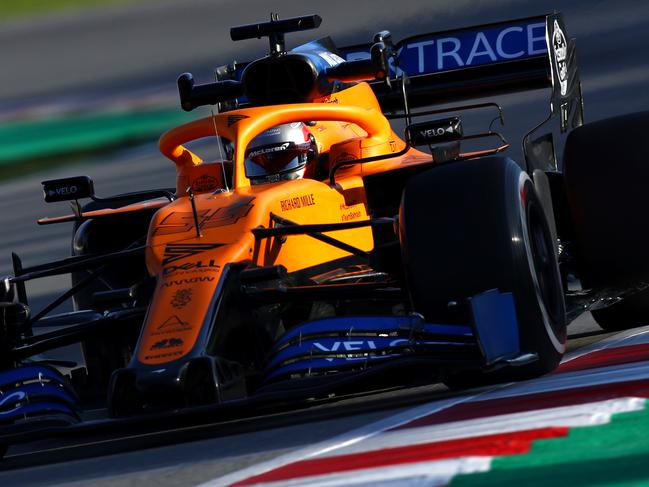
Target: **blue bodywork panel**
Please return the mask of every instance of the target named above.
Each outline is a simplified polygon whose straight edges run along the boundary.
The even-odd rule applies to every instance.
[[[25,421],[32,419],[39,419],[47,416],[56,415],[58,419],[66,418],[70,425],[79,421],[78,408],[78,400],[74,392],[63,375],[53,368],[45,366],[27,366],[0,372],[0,424],[10,424],[18,420]]]
[[[290,341],[302,337],[332,333],[338,334],[343,333],[349,335],[365,333],[385,333],[416,329],[426,333],[457,336],[472,336],[473,332],[470,326],[445,325],[441,324],[427,324],[418,316],[407,316],[399,317],[379,316],[365,317],[360,316],[356,317],[341,317],[329,318],[305,323],[288,331],[275,344],[275,349],[281,348]]]
[[[547,57],[546,26],[545,16],[538,17],[437,33],[424,34],[404,39],[395,45],[399,65],[398,69],[392,68],[392,77],[404,72],[409,76],[429,74],[526,59],[541,56]],[[369,59],[371,44],[340,48],[341,55],[347,60]]]
[[[16,384],[36,381],[44,383],[52,382],[64,385],[67,383],[65,379],[56,369],[45,366],[34,366],[28,365],[17,368],[0,372],[0,390],[4,391],[8,388]]]
[[[519,336],[513,297],[510,293],[500,293],[495,289],[475,296],[468,301],[473,322],[465,326],[457,325],[425,323],[420,315],[402,316],[368,316],[327,318],[301,324],[292,329],[277,341],[267,361],[265,369],[265,380],[270,381],[297,376],[321,375],[370,368],[372,364],[400,357],[423,356],[442,362],[454,363],[461,359],[472,360],[488,366],[498,361],[519,355]]]
[[[512,358],[520,354],[519,345],[519,334],[514,301],[512,293],[500,293],[496,290],[491,290],[478,295],[470,299],[476,335],[476,340],[482,351],[486,364],[490,365],[499,360]]]

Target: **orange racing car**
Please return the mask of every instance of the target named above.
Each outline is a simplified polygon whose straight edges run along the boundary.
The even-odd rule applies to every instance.
[[[371,388],[442,380],[452,387],[534,377],[554,370],[565,351],[567,323],[579,313],[591,308],[604,327],[631,327],[648,314],[637,304],[646,287],[635,250],[620,258],[606,238],[592,239],[593,232],[625,202],[597,199],[606,181],[595,175],[611,151],[598,145],[601,131],[625,138],[646,113],[583,126],[583,108],[573,40],[567,38],[561,15],[555,14],[418,36],[394,44],[388,31],[378,32],[372,43],[338,49],[328,37],[287,51],[284,34],[319,27],[320,17],[314,15],[232,28],[232,40],[269,37],[270,54],[253,62],[217,68],[217,82],[197,85],[188,73],[177,80],[183,109],[214,104],[219,112],[169,130],[160,139],[160,151],[177,166],[176,187],[99,199],[87,176],[43,182],[46,201],[74,201],[74,215],[39,220],[40,225],[74,221],[73,257],[25,269],[14,255],[15,273],[2,281],[0,432],[16,440],[24,430],[76,425],[84,421],[83,405],[105,401],[111,418],[274,401],[289,402]],[[417,109],[472,98],[538,88],[551,88],[551,115],[525,137],[523,166],[502,154],[509,146],[497,131],[464,134],[461,113],[490,110],[502,122],[502,110],[494,103],[457,104],[447,108]],[[43,311],[30,315],[24,283],[30,279],[71,272],[73,287]],[[86,364],[65,377],[53,366],[28,360],[44,350],[81,341]],[[72,296],[76,311],[55,316],[47,313]],[[63,329],[34,336],[30,328],[37,322]],[[404,137],[395,132],[389,120],[405,121]],[[567,283],[578,275],[584,288],[569,292]],[[566,137],[564,158],[558,160],[556,148]],[[197,154],[207,147],[218,154],[208,159]],[[191,143],[206,138],[210,146]],[[486,145],[466,150],[475,141]]]

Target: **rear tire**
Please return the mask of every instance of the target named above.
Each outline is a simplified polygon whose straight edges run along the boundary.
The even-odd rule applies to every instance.
[[[460,322],[447,305],[452,301],[459,302],[490,289],[513,293],[519,327],[520,351],[538,353],[538,361],[519,367],[506,367],[490,374],[464,373],[450,377],[447,382],[462,386],[535,377],[555,369],[565,349],[566,333],[565,307],[561,282],[550,229],[542,206],[529,177],[509,158],[491,157],[441,166],[413,178],[405,188],[400,211],[400,233],[407,283],[414,308],[430,322]]]
[[[571,132],[567,140],[564,155],[564,180],[574,229],[578,271],[584,288],[633,287],[637,282],[649,282],[649,229],[642,224],[649,209],[649,193],[646,189],[646,182],[649,178],[649,140],[646,135],[649,124],[649,112],[642,112],[607,119],[584,125]],[[644,291],[633,295],[608,308],[592,311],[593,318],[605,330],[614,331],[627,329],[649,323],[649,292]]]
[[[591,311],[593,318],[602,329],[608,331],[620,331],[649,324],[649,292],[643,291],[626,298],[622,301],[606,308]]]

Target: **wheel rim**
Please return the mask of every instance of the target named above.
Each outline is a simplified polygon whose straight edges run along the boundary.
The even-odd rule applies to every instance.
[[[557,335],[561,334],[562,320],[562,295],[560,279],[556,267],[552,238],[540,208],[532,203],[528,208],[528,214],[527,223],[530,242],[530,247],[533,266],[536,274],[540,294],[550,319],[550,324]]]

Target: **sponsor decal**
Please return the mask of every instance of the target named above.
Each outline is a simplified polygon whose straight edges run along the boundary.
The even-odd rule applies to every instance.
[[[544,18],[538,17],[530,20],[504,23],[488,27],[463,29],[453,32],[437,33],[420,35],[406,40],[397,47],[398,68],[391,66],[391,76],[399,76],[404,72],[411,76],[452,70],[460,68],[518,60],[547,54]],[[346,60],[370,59],[369,46],[368,47],[354,50],[350,49],[343,53]]]
[[[454,128],[450,127],[443,128],[442,126],[437,128],[427,129],[420,131],[419,136],[425,138],[433,138],[443,136],[447,134],[447,133],[452,134]]]
[[[346,205],[345,203],[341,203],[339,206],[339,207],[341,211],[352,210],[354,206],[356,206],[361,203],[354,203],[351,205]]]
[[[216,277],[203,276],[199,277],[195,277],[183,279],[178,279],[164,282],[163,285],[165,287],[181,286],[182,285],[199,283],[204,282],[209,282],[213,281]]]
[[[457,140],[463,136],[463,130],[461,120],[457,117],[417,123],[409,125],[406,130],[406,136],[411,145],[430,145]]]
[[[346,351],[344,352],[374,350],[378,348],[373,340],[348,340],[346,341],[334,341],[330,347],[318,342],[314,342],[313,346],[317,349],[324,352],[329,352]],[[409,343],[407,339],[399,338],[391,341],[387,346],[390,347],[400,346]]]
[[[553,26],[552,46],[554,51],[555,67],[560,83],[560,92],[562,96],[565,96],[567,92],[568,75],[567,60],[567,44],[565,36],[558,23],[555,19]]]
[[[334,341],[330,346],[314,341],[313,346],[316,350],[327,353],[334,353],[338,352],[343,353],[359,351],[357,352],[365,352],[375,350],[378,348],[373,340],[350,340],[346,341]],[[399,338],[391,341],[388,345],[388,347],[402,346],[410,342],[406,339]],[[349,361],[356,360],[363,360],[365,357],[341,357]],[[327,361],[333,361],[335,358],[326,358]]]
[[[73,185],[74,186],[60,187],[56,188],[47,190],[47,194],[49,197],[56,196],[68,196],[76,194],[78,191],[78,187]]]
[[[183,346],[184,342],[181,338],[173,337],[175,338],[163,339],[155,343],[151,346],[151,350],[155,350],[179,347]]]
[[[279,135],[281,132],[280,128],[276,127],[273,127],[266,130],[259,134],[258,134],[256,138],[264,138]]]
[[[247,156],[249,158],[253,158],[258,156],[287,150],[291,145],[291,143],[287,142],[275,146],[263,148],[249,152]]]
[[[251,203],[254,199],[254,197],[242,200],[240,203],[227,207],[221,208],[214,210],[204,210],[198,211],[199,226],[201,230],[206,229],[230,225],[236,223],[240,218],[245,217],[253,206]],[[194,218],[192,212],[172,212],[163,219],[155,230],[153,235],[167,235],[188,232],[194,229]]]
[[[26,400],[26,394],[22,391],[15,391],[0,398],[0,416],[12,413],[16,411],[22,406],[22,401]],[[5,406],[16,403],[13,408],[6,410],[2,410]]]
[[[160,333],[178,332],[190,330],[191,326],[186,322],[181,319],[176,315],[173,315],[166,320],[156,328]]]
[[[203,252],[220,247],[225,244],[215,243],[206,243],[204,244],[167,244],[164,253],[163,265],[166,265],[175,261],[194,256]]]
[[[169,358],[183,355],[183,351],[175,351],[173,352],[168,352],[157,354],[150,355],[144,356],[145,360],[149,360],[165,358]]]
[[[347,205],[342,202],[339,206],[340,210],[344,213],[341,216],[341,220],[342,222],[353,220],[361,217],[361,210],[356,210],[353,208],[361,203],[355,203],[351,205]]]
[[[359,211],[352,211],[341,215],[341,221],[345,222],[346,221],[354,220],[361,217],[361,212]]]
[[[192,298],[193,290],[190,288],[183,288],[177,290],[172,298],[171,303],[172,306],[177,309],[181,309],[191,302]]]
[[[235,124],[244,119],[249,118],[249,116],[245,115],[229,115],[227,118],[227,126],[230,127]]]
[[[219,180],[211,175],[204,174],[197,178],[191,183],[191,187],[194,192],[207,192],[215,190],[219,185]]]
[[[93,185],[92,181],[86,176],[73,177],[46,181],[42,181],[44,196],[46,202],[55,202],[88,197],[94,194]]]
[[[208,261],[198,261],[185,263],[176,265],[172,265],[168,267],[163,268],[163,276],[168,276],[175,273],[179,273],[192,271],[207,272],[218,272],[220,269],[220,265],[217,265],[213,259]]]
[[[309,194],[307,195],[303,195],[292,198],[280,200],[280,207],[283,212],[301,208],[310,206],[315,205],[314,194]]]

